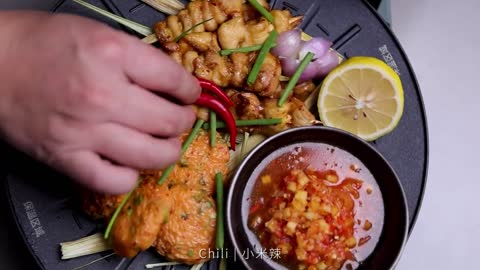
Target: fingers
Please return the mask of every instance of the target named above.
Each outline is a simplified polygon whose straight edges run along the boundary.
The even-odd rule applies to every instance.
[[[123,194],[128,192],[134,188],[138,178],[138,173],[136,170],[129,168],[115,165],[103,159],[98,155],[89,151],[76,151],[78,152],[68,153],[68,156],[62,158],[61,161],[60,167],[71,177],[81,184],[86,186],[95,191],[110,194]]]
[[[123,97],[113,105],[111,116],[112,121],[146,133],[162,137],[177,137],[182,133],[188,130],[193,126],[195,119],[195,114],[192,107],[188,106],[183,106],[175,104],[167,100],[137,86],[132,85],[121,94]]]
[[[104,124],[94,129],[91,136],[93,141],[92,146],[94,151],[120,164],[138,169],[163,169],[179,160],[181,153],[181,145],[178,139],[159,139],[126,127],[115,124]]]
[[[175,98],[179,101],[185,104],[191,104],[198,99],[201,91],[199,84],[195,78],[171,58],[160,50],[137,40],[133,38],[130,38],[125,52],[123,68],[128,77],[135,83],[147,89],[166,94]]]

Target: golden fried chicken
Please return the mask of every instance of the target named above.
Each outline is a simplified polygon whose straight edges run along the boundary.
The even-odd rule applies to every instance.
[[[240,92],[233,89],[228,89],[227,94],[234,103],[235,107],[234,113],[237,119],[251,119],[274,118],[282,118],[282,123],[277,125],[264,127],[243,127],[241,131],[269,136],[287,129],[294,127],[298,127],[312,125],[315,121],[315,117],[308,109],[303,102],[295,97],[291,97],[282,107],[277,107],[278,99],[274,98],[265,98],[259,99],[255,94],[247,92]],[[311,87],[307,84],[301,84],[296,91],[303,92],[309,90]]]
[[[220,49],[229,49],[262,44],[274,28],[280,32],[291,30],[302,21],[297,18],[293,18],[289,11],[285,10],[271,11],[276,23],[272,25],[248,4],[240,0],[199,0],[188,3],[187,7],[176,15],[170,16],[164,21],[158,23],[153,27],[163,49],[179,63],[198,77],[211,80],[222,87],[230,87],[243,88],[264,97],[274,97],[280,81],[281,67],[279,60],[269,53],[260,69],[259,75],[251,87],[246,83],[246,79],[257,57],[257,52],[246,54],[233,54],[229,56],[219,56]],[[185,37],[178,41],[175,39],[198,23],[198,27],[193,28]],[[269,8],[265,1],[260,2]]]
[[[191,264],[203,261],[199,249],[212,247],[215,237],[216,212],[215,203],[212,197],[215,189],[215,176],[218,171],[226,176],[228,170],[229,152],[227,145],[218,134],[216,147],[211,147],[209,143],[209,135],[202,131],[197,136],[167,179],[162,185],[156,184],[162,172],[158,170],[145,170],[141,172],[141,181],[120,213],[113,227],[110,237],[114,251],[121,256],[132,257],[151,246],[155,247],[160,254],[172,260]],[[124,196],[97,194],[90,192],[83,192],[83,208],[90,216],[109,220]],[[187,138],[185,133],[182,139]]]

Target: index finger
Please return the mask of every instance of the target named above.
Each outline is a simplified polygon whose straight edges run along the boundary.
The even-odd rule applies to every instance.
[[[182,66],[176,62],[169,56],[160,50],[150,45],[144,43],[132,37],[129,37],[123,68],[130,80],[142,87],[155,92],[163,93],[175,98],[179,101],[185,104],[192,104],[198,99],[201,89],[199,84],[195,77],[191,74]]]

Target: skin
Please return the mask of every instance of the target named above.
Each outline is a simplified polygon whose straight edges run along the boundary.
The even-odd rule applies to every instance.
[[[3,39],[0,43],[0,136],[15,147],[50,166],[63,172],[79,183],[96,191],[114,194],[124,193],[133,188],[138,177],[137,169],[158,169],[165,168],[179,159],[181,147],[178,136],[192,127],[196,115],[190,105],[199,97],[201,89],[194,77],[158,49],[143,43],[136,38],[112,29],[102,24],[83,18],[70,15],[55,15],[33,12],[0,12],[0,35]]]

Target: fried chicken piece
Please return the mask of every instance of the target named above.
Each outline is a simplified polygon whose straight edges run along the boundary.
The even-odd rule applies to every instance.
[[[267,19],[262,18],[258,20],[253,20],[245,22],[243,17],[236,17],[225,22],[219,27],[218,32],[219,42],[223,50],[224,49],[231,49],[261,44],[265,42],[268,37],[270,33],[275,27],[266,20]]]
[[[218,85],[222,87],[227,87],[230,83],[230,78],[232,77],[231,66],[232,65],[228,58],[223,57],[218,54],[218,52],[212,51],[207,51],[206,53],[197,57],[193,62],[194,69],[194,73],[197,77],[206,79],[214,82]]]
[[[194,25],[201,23],[202,21],[209,20],[209,21],[199,25],[192,30],[192,33],[206,32],[204,31],[212,32],[216,31],[218,27],[230,17],[239,16],[241,12],[242,0],[217,0],[213,1],[201,0],[199,1],[193,1],[188,3],[185,9],[181,10],[177,15],[168,16],[165,21],[158,22],[154,27],[155,32],[162,46],[168,46],[168,43],[172,43],[176,37],[180,36],[183,32],[189,29]]]
[[[301,84],[296,85],[293,91],[293,95],[298,99],[302,101],[305,101],[315,89],[316,87],[316,85],[310,80],[311,81],[306,81],[301,83]]]
[[[269,136],[290,128],[295,127],[308,126],[315,123],[315,118],[302,101],[293,96],[281,107],[277,107],[278,99],[274,98],[267,98],[259,99],[255,94],[247,92],[240,92],[233,89],[228,89],[226,92],[235,105],[235,109],[234,112],[236,119],[246,119],[281,118],[283,123],[277,125],[264,127],[263,126],[255,127],[243,127],[238,129],[245,132],[260,134]]]
[[[308,126],[313,124],[315,120],[314,116],[305,106],[303,102],[299,100],[292,96],[281,108],[277,104],[279,99],[266,99],[262,100],[262,104],[264,109],[264,118],[282,118],[282,123],[272,126],[258,127],[258,132],[267,136],[275,134],[287,129],[295,127]]]
[[[202,253],[214,248],[216,221],[216,209],[214,200],[205,191],[193,189],[186,185],[180,185],[171,189],[173,207],[170,212],[167,222],[161,226],[158,232],[157,241],[154,246],[159,253],[172,261],[177,261],[189,264],[196,264],[208,260],[207,255]]]
[[[273,23],[274,25],[276,30],[280,33],[286,32],[299,26],[303,19],[303,16],[300,16],[292,18],[290,11],[286,10],[272,10],[271,13],[274,18],[274,22]]]
[[[245,89],[255,93],[260,96],[273,98],[276,95],[280,81],[281,71],[282,73],[280,60],[276,57],[269,53],[268,53],[261,67],[257,78],[252,86],[245,85]]]
[[[245,53],[233,53],[230,57],[232,64],[232,77],[230,81],[231,86],[241,88],[245,83],[246,78],[247,78],[253,64],[256,54],[252,53],[249,54]]]
[[[271,24],[249,4],[236,0],[218,0],[214,1],[198,0],[189,3],[186,8],[174,16],[170,16],[164,21],[157,23],[154,28],[161,45],[176,61],[198,77],[211,80],[220,86],[243,88],[247,91],[253,92],[260,96],[274,98],[278,88],[281,71],[281,65],[277,58],[269,54],[261,68],[259,75],[252,86],[247,85],[246,79],[257,57],[257,53],[241,54],[233,54],[229,56],[221,56],[217,53],[222,49],[228,49],[261,44],[266,40],[275,26],[279,32],[287,31],[297,26],[301,21],[301,17],[293,19],[290,12],[286,10],[271,11],[275,19],[275,25]],[[211,20],[196,27],[180,41],[175,42],[175,38],[194,25],[211,18]],[[261,1],[262,5],[269,9],[267,1]]]
[[[130,199],[122,209],[112,229],[110,237],[113,249],[117,255],[131,258],[135,256],[140,252],[145,250],[152,246],[156,239],[161,226],[167,222],[169,214],[173,201],[170,197],[174,195],[168,189],[167,185],[157,185],[156,179],[144,179],[143,183],[134,191]]]
[[[125,195],[109,195],[99,194],[89,190],[83,189],[80,192],[79,196],[81,200],[82,209],[86,214],[95,219],[104,219],[107,221],[112,215],[115,210],[121,202],[124,196]]]
[[[215,176],[218,171],[225,175],[228,169],[229,153],[227,145],[218,133],[216,148],[211,148],[209,144],[209,135],[202,130],[184,154],[182,161],[177,164],[165,182],[161,185],[157,184],[162,172],[158,170],[142,170],[141,175],[142,180],[120,213],[112,229],[110,237],[114,251],[121,256],[132,257],[153,245],[158,248],[161,254],[171,259],[188,263],[193,263],[200,260],[198,251],[194,256],[185,257],[185,254],[174,249],[175,245],[185,247],[189,256],[189,250],[199,243],[203,243],[199,247],[209,246],[214,238],[215,226],[215,208],[205,209],[205,214],[182,221],[175,219],[173,215],[188,208],[197,209],[204,206],[205,202],[213,203],[212,195],[215,189]],[[83,208],[89,214],[97,218],[109,219],[122,200],[124,195],[120,196],[97,194],[90,192],[83,192]],[[180,224],[186,231],[174,232]],[[184,134],[181,139],[185,140],[188,134]],[[202,201],[197,202],[198,195]],[[205,223],[204,227],[197,227]],[[210,225],[213,221],[213,229]],[[195,198],[193,202],[190,197]]]
[[[233,89],[226,90],[226,92],[229,97],[235,105],[235,114],[237,119],[255,119],[262,118],[263,114],[263,108],[259,99],[255,94],[247,92],[240,92]]]

